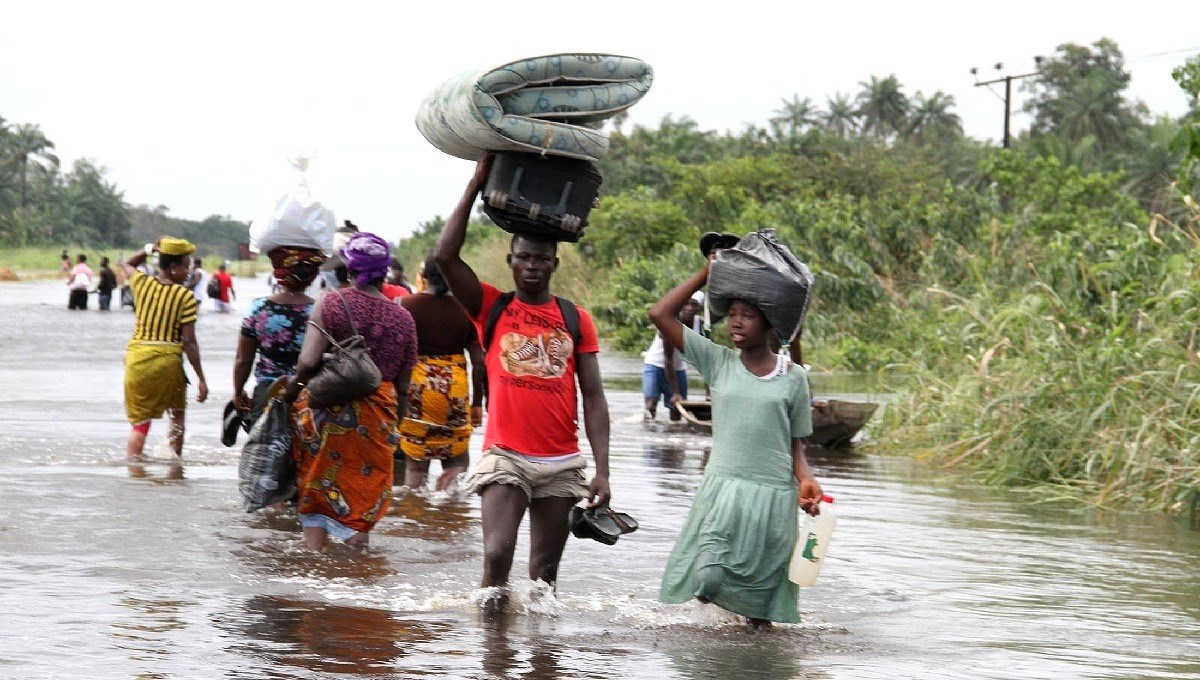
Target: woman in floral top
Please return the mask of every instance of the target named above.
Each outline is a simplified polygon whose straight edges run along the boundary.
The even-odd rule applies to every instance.
[[[278,378],[292,375],[295,371],[306,328],[315,301],[303,292],[314,280],[325,257],[318,251],[301,248],[280,247],[269,252],[280,291],[270,296],[254,300],[243,322],[233,371],[235,407],[242,413],[249,413],[248,424],[252,425],[262,413],[270,386]],[[257,382],[252,399],[244,390],[257,354],[259,360],[252,370]]]

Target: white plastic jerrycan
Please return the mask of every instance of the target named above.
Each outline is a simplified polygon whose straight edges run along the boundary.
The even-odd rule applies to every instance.
[[[809,586],[815,582],[827,550],[830,539],[836,523],[836,515],[833,509],[834,497],[824,495],[820,508],[820,514],[814,517],[802,512],[796,545],[789,565],[788,576],[789,580],[801,586]]]

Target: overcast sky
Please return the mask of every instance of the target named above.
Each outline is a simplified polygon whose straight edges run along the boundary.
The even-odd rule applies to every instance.
[[[969,67],[980,66],[981,77],[1029,71],[1035,55],[1050,55],[1060,43],[1116,39],[1133,75],[1131,92],[1156,112],[1182,113],[1187,105],[1169,70],[1200,50],[1194,12],[1184,0],[1127,2],[896,2],[810,3],[797,0],[690,3],[639,1],[502,3],[469,1],[397,3],[267,2],[39,2],[0,4],[0,115],[12,123],[37,123],[54,143],[65,168],[77,157],[91,157],[105,166],[130,203],[165,204],[171,214],[196,220],[215,213],[249,221],[263,200],[286,189],[286,156],[302,148],[317,151],[309,177],[314,193],[338,215],[395,240],[422,221],[451,210],[471,172],[471,163],[442,154],[423,139],[413,124],[416,107],[433,88],[457,72],[555,52],[602,52],[640,57],[655,69],[655,82],[647,97],[630,111],[630,121],[653,126],[665,115],[692,117],[704,129],[740,131],[747,123],[763,124],[785,97],[808,96],[821,106],[834,92],[856,93],[868,76],[896,74],[909,94],[942,90],[954,96],[968,135],[998,140],[1002,133],[1003,101],[985,87],[974,87]]]

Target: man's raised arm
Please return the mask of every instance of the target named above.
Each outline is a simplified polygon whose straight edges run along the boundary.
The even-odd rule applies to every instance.
[[[491,155],[486,155],[478,161],[474,173],[463,194],[443,229],[434,248],[434,257],[442,274],[454,295],[472,317],[478,316],[482,305],[482,287],[476,274],[461,257],[461,249],[465,241],[466,229],[474,203],[486,182],[491,163]]]

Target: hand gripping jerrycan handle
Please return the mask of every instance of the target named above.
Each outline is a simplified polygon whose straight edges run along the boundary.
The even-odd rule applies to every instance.
[[[788,573],[789,580],[801,586],[810,586],[815,582],[824,559],[836,521],[836,515],[833,509],[834,498],[825,494],[822,498],[820,514],[815,517],[802,513],[797,540],[789,566]]]

